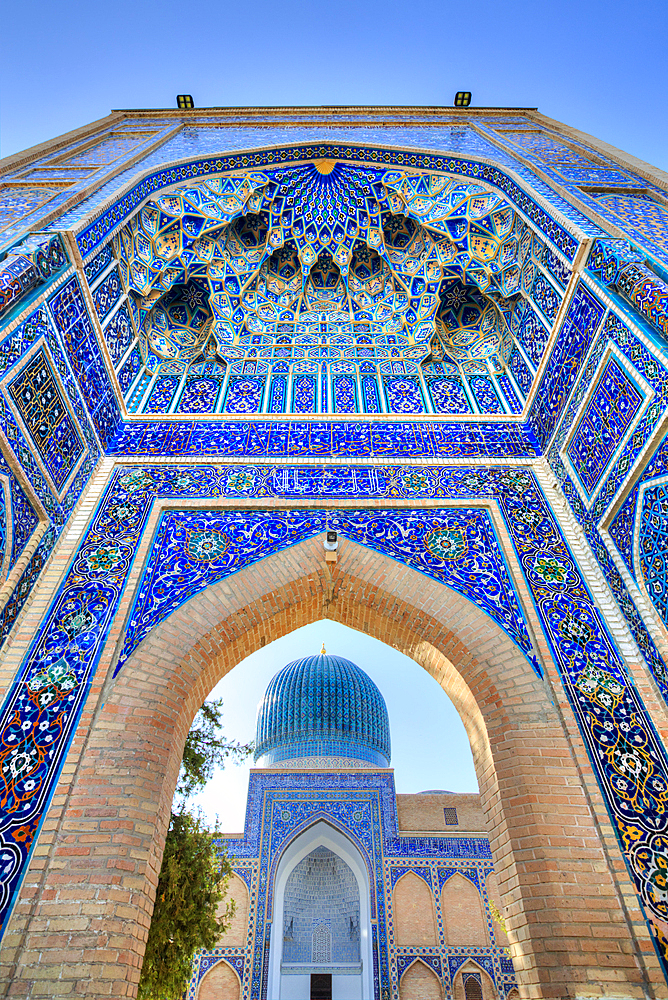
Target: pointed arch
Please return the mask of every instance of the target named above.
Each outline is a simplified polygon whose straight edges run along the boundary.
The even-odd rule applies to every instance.
[[[300,863],[318,848],[326,848],[339,858],[351,871],[356,881],[359,895],[359,952],[362,962],[360,981],[362,996],[373,996],[372,971],[373,967],[371,915],[370,904],[370,883],[365,859],[350,837],[329,822],[321,819],[311,824],[298,835],[290,839],[280,856],[273,881],[273,900],[272,921],[274,926],[283,927],[286,890],[290,877]],[[281,965],[283,957],[283,934],[271,935],[269,955],[268,996],[275,997],[282,995],[281,984]]]
[[[370,909],[371,919],[376,919],[376,889],[374,881],[372,861],[365,847],[355,835],[340,823],[336,817],[325,811],[318,811],[293,829],[275,855],[272,861],[268,876],[268,887],[267,898],[270,911],[273,910],[277,873],[283,862],[284,856],[299,837],[321,824],[332,829],[334,836],[339,836],[345,842],[350,841],[354,848],[358,853],[366,870],[367,883],[370,891]]]
[[[245,946],[247,933],[249,905],[249,894],[246,884],[238,875],[233,873],[229,879],[227,891],[225,896],[219,905],[218,912],[218,917],[222,916],[225,912],[229,903],[234,901],[235,911],[229,923],[228,929],[219,937],[218,946],[234,946],[241,947]]]
[[[197,1000],[239,1000],[241,993],[241,983],[235,970],[226,961],[221,960],[208,971],[200,982],[197,995]]]
[[[396,945],[421,946],[437,945],[438,941],[433,897],[431,889],[424,880],[413,872],[408,872],[397,881],[392,896],[392,906],[395,941]]]
[[[401,978],[399,992],[399,1000],[442,1000],[443,992],[441,983],[434,971],[418,958],[404,973]]]
[[[454,979],[452,992],[453,1000],[497,1000],[498,994],[493,981],[485,970],[472,959],[468,959],[458,971]]]
[[[608,906],[616,888],[590,814],[578,766],[585,766],[575,726],[562,699],[558,709],[549,690],[517,646],[487,614],[464,596],[386,555],[342,538],[335,567],[322,561],[322,537],[315,536],[265,558],[198,593],[152,631],[134,651],[114,681],[111,677],[124,610],[120,614],[101,657],[98,675],[109,679],[94,689],[71,754],[85,756],[86,766],[63,774],[63,810],[54,814],[53,848],[33,902],[35,916],[18,959],[19,976],[29,979],[33,967],[50,961],[38,930],[40,916],[53,914],[66,876],[73,882],[84,881],[107,919],[122,907],[126,964],[118,961],[118,982],[131,983],[143,956],[172,799],[186,736],[195,713],[217,681],[251,652],[309,622],[329,618],[389,643],[429,671],[455,703],[469,735],[497,875],[510,888],[503,901],[515,942],[521,941],[519,973],[523,985],[538,995],[553,983],[552,957],[558,954],[562,979],[578,983],[579,967],[566,969],[564,957],[582,950],[584,932],[592,968],[607,969],[610,950],[617,950],[624,913]],[[96,842],[98,809],[122,820],[110,837],[122,866],[131,865],[132,892],[122,904],[114,895],[117,871],[110,863],[110,845]],[[565,862],[569,849],[580,851],[584,837],[589,849],[580,867],[590,880],[575,884]],[[584,891],[591,920],[584,931],[571,922],[571,899],[581,904]],[[568,791],[569,817],[550,791],[557,781]],[[510,543],[496,523],[511,572],[519,573]],[[632,956],[620,955],[628,982],[637,974]],[[533,634],[541,633],[531,604],[523,607]],[[535,882],[534,853],[542,855],[542,878]],[[528,919],[537,908],[550,913],[550,922]],[[147,539],[160,513],[156,507],[146,528]],[[71,847],[80,837],[85,845],[85,858]],[[561,830],[560,843],[553,844],[553,828]],[[594,931],[594,927],[611,927],[609,936]],[[532,752],[527,755],[527,733],[532,733]],[[82,920],[98,919],[89,907]],[[555,673],[546,646],[543,651],[549,668]],[[127,836],[137,839],[130,856]],[[129,817],[124,802],[136,803]],[[134,579],[139,587],[139,561]]]
[[[490,943],[480,893],[472,881],[456,871],[444,884],[441,891],[441,909],[446,945],[451,946],[479,946],[488,947]]]

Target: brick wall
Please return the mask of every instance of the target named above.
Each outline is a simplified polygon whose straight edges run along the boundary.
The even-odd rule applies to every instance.
[[[394,922],[395,942],[402,946],[421,946],[436,945],[438,942],[432,892],[423,879],[412,873],[408,873],[400,878],[393,891],[392,906]]]
[[[93,689],[7,935],[2,956],[12,997],[135,995],[171,803],[184,741],[195,711],[219,679],[252,651],[306,623],[328,617],[383,640],[415,659],[440,682],[460,712],[469,734],[516,969],[525,997],[561,997],[569,994],[643,996],[643,975],[666,992],[623,863],[609,864],[598,830],[610,830],[578,733],[528,600],[524,606],[547,670],[547,681],[540,681],[522,654],[489,618],[466,599],[385,556],[343,540],[335,567],[322,560],[322,540],[317,538],[270,557],[199,594],[150,634],[115,680]],[[99,676],[111,666],[127,602],[111,632]],[[143,552],[140,547],[133,581],[136,586]],[[514,556],[509,545],[506,554],[512,568]]]
[[[486,832],[485,820],[479,795],[467,794],[429,795],[431,794],[397,794],[398,823],[400,831],[425,832],[443,831],[449,834],[462,832]],[[446,824],[444,808],[456,808],[458,824],[454,825]]]

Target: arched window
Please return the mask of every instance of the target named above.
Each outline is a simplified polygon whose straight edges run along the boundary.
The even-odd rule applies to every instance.
[[[485,971],[472,960],[467,960],[456,976],[453,983],[453,1000],[491,1000],[496,999],[499,995],[492,980]]]
[[[480,974],[476,973],[464,973],[463,978],[465,1000],[483,1000],[483,996],[481,978]]]

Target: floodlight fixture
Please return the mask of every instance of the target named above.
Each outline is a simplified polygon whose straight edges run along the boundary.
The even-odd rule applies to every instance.
[[[192,96],[184,94],[178,94],[177,97],[177,105],[178,109],[183,110],[190,110],[194,109],[194,102]]]
[[[324,542],[324,547],[326,551],[333,552],[337,550],[338,546],[338,532],[331,530],[327,530]]]
[[[454,101],[454,107],[469,107],[471,100],[471,92],[465,92],[461,91],[456,93]]]

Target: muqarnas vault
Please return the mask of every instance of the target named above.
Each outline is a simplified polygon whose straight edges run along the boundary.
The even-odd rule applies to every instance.
[[[301,978],[280,966],[347,965],[331,990],[376,1000],[416,997],[664,997],[668,996],[668,756],[665,748],[668,628],[668,355],[668,180],[665,174],[532,109],[355,108],[114,111],[107,118],[0,163],[0,320],[0,634],[5,695],[0,724],[0,896],[3,979],[22,997],[135,995],[183,740],[194,713],[216,682],[251,651],[308,622],[330,617],[390,643],[430,671],[453,700],[469,733],[481,793],[457,831],[446,827],[452,797],[395,797],[387,753],[359,761],[359,751],[301,755],[299,768],[273,760],[253,773],[246,832],[229,844],[249,906],[240,938],[198,958],[190,992],[223,989],[239,1000],[277,1000]],[[330,927],[314,903],[310,943],[291,938],[282,913],[291,899],[294,935],[316,884],[338,899]],[[396,893],[432,919],[434,939],[408,940]],[[508,940],[497,938],[490,900],[505,922]],[[460,912],[481,913],[462,940]],[[324,558],[326,533],[336,532],[339,548]],[[332,963],[334,922],[342,949]]]

